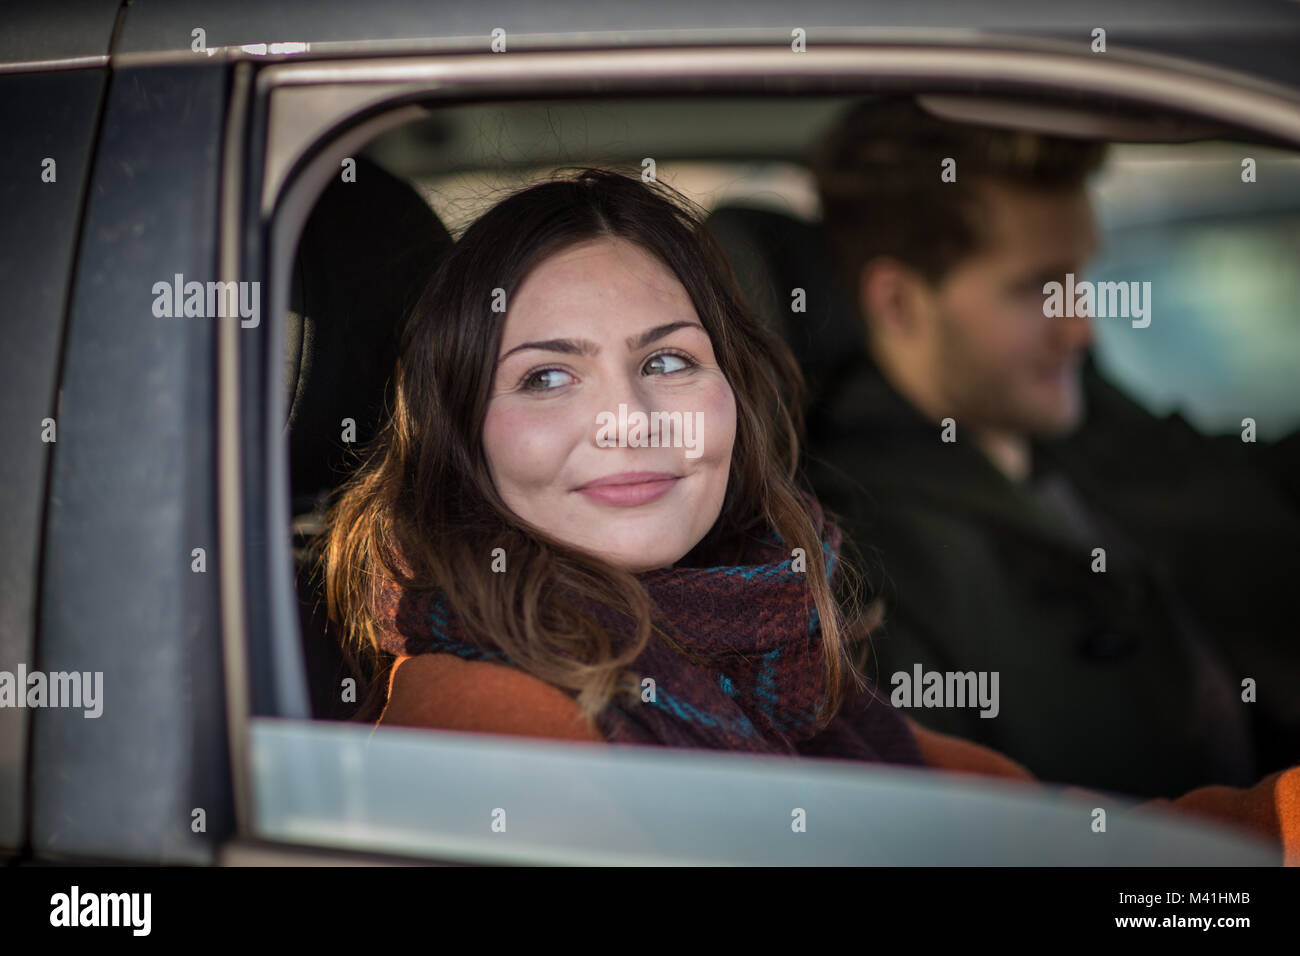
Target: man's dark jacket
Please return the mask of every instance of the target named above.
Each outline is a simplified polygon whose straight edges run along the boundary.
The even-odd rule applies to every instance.
[[[1042,779],[1150,797],[1171,797],[1212,782],[1246,786],[1265,772],[1300,761],[1300,637],[1295,608],[1300,585],[1300,518],[1278,447],[1201,436],[1177,416],[1156,419],[1103,380],[1089,363],[1085,377],[1087,423],[1065,441],[1035,445],[1031,480],[1017,485],[993,467],[956,422],[956,442],[941,441],[941,427],[922,418],[864,357],[813,418],[807,471],[822,500],[856,543],[871,587],[886,600],[886,624],[872,635],[873,677],[888,696],[898,672],[999,672],[999,715],[982,719],[977,708],[914,708],[909,714],[926,726],[986,744],[1023,763]]]

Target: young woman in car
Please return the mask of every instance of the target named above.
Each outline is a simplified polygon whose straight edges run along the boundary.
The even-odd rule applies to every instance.
[[[356,643],[393,662],[376,676],[386,724],[558,738],[872,761],[1034,780],[1026,769],[990,749],[922,728],[875,693],[852,650],[864,648],[874,609],[854,605],[855,578],[836,525],[801,486],[798,471],[803,381],[790,353],[746,308],[721,254],[700,227],[698,210],[668,188],[595,169],[514,193],[476,220],[440,265],[404,331],[391,417],[331,513],[325,560],[329,611]],[[1299,768],[1274,775],[1250,790],[1206,787],[1171,803],[1232,820],[1278,838],[1291,862],[1300,859],[1300,773]]]

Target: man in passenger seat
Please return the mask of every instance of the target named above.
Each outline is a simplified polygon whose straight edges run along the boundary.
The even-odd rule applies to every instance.
[[[888,607],[885,628],[873,636],[876,683],[922,725],[998,749],[1042,778],[1165,798],[1205,784],[1242,785],[1300,759],[1300,647],[1288,592],[1300,575],[1295,490],[1275,475],[1280,448],[1201,436],[1177,416],[1158,420],[1099,377],[1089,360],[1090,318],[1045,316],[1045,284],[1081,274],[1098,243],[1085,185],[1105,156],[1101,143],[940,121],[908,99],[860,105],[844,116],[816,147],[813,164],[824,209],[824,234],[835,268],[865,322],[863,360],[829,403],[810,455],[810,476],[822,500],[859,543]],[[998,675],[996,714],[922,690],[954,686],[950,674]]]

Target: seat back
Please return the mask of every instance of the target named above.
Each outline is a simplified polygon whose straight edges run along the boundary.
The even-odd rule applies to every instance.
[[[286,376],[290,470],[303,649],[314,717],[349,719],[359,705],[341,700],[341,680],[351,675],[364,688],[365,677],[356,658],[346,652],[325,612],[322,582],[315,563],[307,560],[313,543],[322,530],[323,508],[330,494],[347,478],[354,463],[354,452],[376,435],[389,400],[401,326],[443,253],[452,247],[452,238],[415,188],[362,157],[358,157],[355,182],[334,181],[323,193],[304,228],[295,261],[286,339]]]
[[[820,226],[771,209],[727,204],[714,210],[705,222],[729,259],[747,301],[765,323],[789,345],[804,372],[809,388],[807,408],[810,437],[815,433],[817,412],[865,350],[864,333],[854,300],[835,279]],[[802,312],[794,311],[798,303],[795,290],[802,290]]]

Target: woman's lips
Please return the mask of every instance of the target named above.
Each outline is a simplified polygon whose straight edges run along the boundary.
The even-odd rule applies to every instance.
[[[619,507],[633,507],[654,501],[666,494],[680,478],[674,475],[645,473],[614,476],[581,487],[577,490],[593,501]]]

